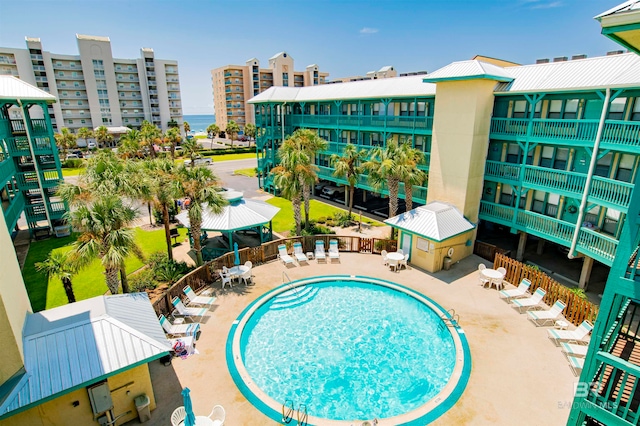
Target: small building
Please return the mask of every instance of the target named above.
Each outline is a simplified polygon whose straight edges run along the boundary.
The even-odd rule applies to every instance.
[[[454,263],[472,254],[475,226],[464,217],[454,206],[437,201],[424,205],[383,221],[399,231],[399,245],[403,250],[405,254],[409,254],[409,259],[412,264],[429,272],[436,272],[443,269],[445,258],[448,258]]]

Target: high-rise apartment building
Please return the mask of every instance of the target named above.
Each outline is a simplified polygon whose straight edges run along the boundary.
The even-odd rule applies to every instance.
[[[113,58],[109,37],[76,35],[79,55],[63,55],[45,51],[39,38],[26,38],[27,49],[0,47],[0,74],[15,76],[57,97],[60,101],[49,106],[48,112],[55,130],[65,127],[73,131],[83,127],[94,128],[101,126],[124,126],[139,127],[145,119],[166,131],[169,122],[182,123],[182,109],[177,61],[156,59],[152,48],[142,48],[140,58],[132,59]]]
[[[232,120],[239,124],[241,131],[247,123],[255,123],[253,109],[247,106],[245,101],[273,86],[281,86],[300,87],[324,84],[329,74],[325,72],[320,72],[317,64],[310,65],[303,71],[294,71],[294,59],[285,52],[280,52],[268,60],[268,68],[260,68],[260,63],[258,59],[252,58],[243,65],[228,65],[211,70],[216,123],[221,129],[225,129],[228,122]]]

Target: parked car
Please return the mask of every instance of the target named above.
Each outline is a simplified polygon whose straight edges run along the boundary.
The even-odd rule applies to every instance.
[[[331,185],[332,182],[325,180],[321,180],[315,184],[314,188],[316,192],[321,192],[324,187]]]
[[[203,158],[199,157],[201,158],[196,158],[194,161],[194,165],[197,166],[203,165],[207,166],[212,164],[213,162],[211,158],[205,157]],[[191,160],[189,159],[184,160],[184,165],[187,166],[191,164]]]
[[[97,148],[97,144],[95,142],[91,141],[90,140],[87,144],[87,148],[90,150],[96,149]]]
[[[336,197],[344,194],[345,192],[345,187],[343,186],[339,186],[327,185],[329,186],[325,186],[322,190],[322,194],[327,196],[330,197]]]
[[[250,140],[249,139],[249,137],[245,135],[239,135],[237,138],[238,141],[242,141],[242,142]]]
[[[175,147],[174,151],[176,152],[181,151],[183,150],[181,146],[180,147],[179,145]]]
[[[81,150],[75,150],[70,152],[72,153],[70,154],[74,154],[77,155],[78,158],[83,158],[83,154]]]
[[[66,155],[66,160],[74,159],[78,159],[80,158],[77,154],[73,153],[70,153]]]

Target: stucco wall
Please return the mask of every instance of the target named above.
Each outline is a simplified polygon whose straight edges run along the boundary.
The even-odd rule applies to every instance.
[[[443,242],[438,242],[429,240],[429,252],[418,249],[418,238],[423,238],[413,233],[412,237],[410,263],[411,265],[425,270],[429,272],[436,272],[441,270],[443,266],[443,261],[449,249],[453,247],[452,264],[472,254],[473,252],[473,245],[467,246],[466,244],[468,240],[474,241],[475,235],[475,230],[471,230],[447,240]],[[402,231],[400,237],[400,241],[402,241],[402,234],[406,233]]]

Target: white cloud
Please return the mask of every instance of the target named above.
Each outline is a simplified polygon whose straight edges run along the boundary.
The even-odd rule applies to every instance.
[[[366,35],[378,33],[379,30],[376,28],[364,27],[358,32],[361,34]]]
[[[530,9],[547,9],[559,7],[563,6],[563,2],[559,0],[554,1],[542,0],[521,0],[520,4],[529,8]]]

